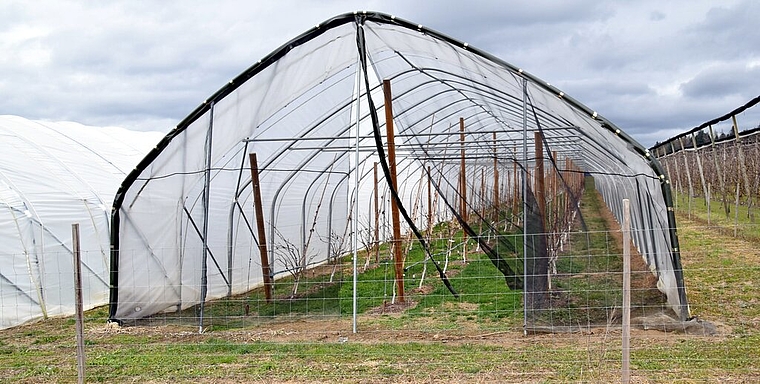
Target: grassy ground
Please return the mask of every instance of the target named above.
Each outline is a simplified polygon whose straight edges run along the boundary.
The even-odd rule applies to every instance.
[[[598,326],[578,333],[523,335],[521,293],[509,291],[488,258],[473,251],[464,262],[456,250],[451,254],[447,271],[460,297],[455,299],[440,282],[430,264],[423,289],[417,289],[423,264],[407,269],[408,305],[391,304],[392,286],[385,277],[390,266],[384,262],[363,273],[359,288],[363,293],[357,333],[352,333],[350,279],[345,270],[338,270],[337,278],[345,283],[329,283],[328,274],[315,275],[303,283],[299,300],[285,300],[289,289],[285,280],[276,290],[282,300],[266,306],[255,293],[207,306],[208,322],[204,333],[199,333],[194,310],[122,327],[106,325],[107,310],[103,307],[86,313],[87,380],[91,382],[207,382],[211,383],[276,382],[607,382],[620,380],[621,333],[617,327]],[[695,336],[639,329],[632,332],[632,382],[754,382],[760,375],[760,307],[755,292],[760,283],[760,244],[750,238],[735,238],[679,213],[679,229],[685,278],[692,314],[718,325],[719,335]],[[0,331],[0,382],[76,382],[74,320],[52,319]],[[606,263],[616,262],[609,245],[616,242],[608,220],[598,221],[588,215],[590,233],[598,233],[604,240],[589,238],[571,240],[573,252],[584,255],[590,249],[606,248],[597,259]],[[582,272],[581,258],[573,258],[567,267],[569,281]],[[616,305],[617,296],[608,292],[606,298],[608,307]],[[573,284],[560,280],[566,290]],[[410,255],[409,266],[418,256]]]
[[[739,237],[760,243],[760,224],[757,219],[760,209],[755,201],[749,209],[744,199],[737,208],[734,196],[728,196],[729,211],[727,212],[720,196],[715,196],[710,202],[710,207],[708,216],[707,201],[702,197],[695,197],[689,198],[687,193],[676,194],[676,212],[683,218],[701,226],[710,227],[710,231],[719,232],[728,236]]]

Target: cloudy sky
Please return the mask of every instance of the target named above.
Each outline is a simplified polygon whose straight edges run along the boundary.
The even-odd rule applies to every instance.
[[[372,10],[391,14],[428,27],[486,51],[528,71],[554,85],[607,118],[647,146],[729,112],[760,94],[760,0],[684,1],[525,0],[521,1],[411,1],[407,0],[333,1],[280,0],[276,1],[130,1],[0,0],[0,113],[53,121],[69,120],[85,124],[167,132],[221,86],[273,50],[313,26],[336,15],[357,10]],[[742,130],[760,124],[760,110],[739,116]]]

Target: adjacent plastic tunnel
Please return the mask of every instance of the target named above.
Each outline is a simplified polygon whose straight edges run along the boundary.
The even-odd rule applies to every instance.
[[[58,316],[73,315],[75,310],[72,241],[72,224],[79,224],[80,230],[83,283],[83,304],[87,309],[108,304],[110,239],[110,211],[116,191],[125,177],[163,135],[155,132],[136,132],[114,127],[92,127],[70,122],[33,121],[16,116],[0,116],[0,131],[3,147],[0,153],[0,329],[15,326],[30,320]]]

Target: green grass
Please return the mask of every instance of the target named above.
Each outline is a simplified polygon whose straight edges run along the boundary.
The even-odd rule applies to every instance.
[[[212,382],[265,380],[270,381],[294,381],[376,382],[389,381],[422,382],[446,380],[463,381],[514,381],[537,380],[545,382],[590,381],[616,381],[620,367],[620,343],[616,336],[565,336],[562,341],[544,337],[522,338],[513,334],[504,341],[479,342],[475,339],[457,343],[393,340],[370,342],[282,342],[264,341],[242,342],[230,339],[224,331],[178,340],[158,334],[149,337],[128,335],[102,337],[103,342],[87,349],[87,377],[89,382]],[[755,332],[745,336],[712,338],[673,336],[651,339],[634,337],[632,343],[632,367],[635,377],[651,381],[689,380],[710,381],[731,378],[735,381],[750,380],[756,375],[760,360],[756,347],[760,341],[760,334]],[[67,339],[45,349],[19,348],[12,353],[0,355],[0,380],[6,382],[72,382],[76,380],[73,340]]]
[[[733,333],[744,335],[757,325],[760,314],[760,302],[757,298],[757,288],[760,284],[760,227],[755,223],[754,214],[748,215],[746,206],[739,205],[737,226],[736,206],[732,204],[728,218],[720,201],[712,201],[709,226],[707,219],[707,207],[703,198],[692,198],[690,213],[688,205],[688,195],[677,195],[678,200],[677,219],[679,239],[682,250],[682,261],[692,314],[703,317],[717,319],[733,327]],[[756,212],[758,207],[752,207],[750,211]]]
[[[427,255],[418,242],[414,241],[406,256],[405,289],[407,300],[417,303],[417,307],[409,312],[411,316],[420,315],[430,308],[439,307],[447,303],[468,303],[478,306],[474,316],[494,320],[512,316],[516,319],[522,318],[521,292],[510,291],[503,276],[483,253],[473,251],[478,246],[473,239],[467,242],[467,263],[462,263],[461,248],[451,249],[448,264],[445,259],[449,243],[449,223],[440,223],[435,227],[439,236],[429,243],[430,252],[441,268],[446,267],[450,282],[458,297],[454,296],[444,285],[431,261],[424,261]],[[267,304],[261,288],[248,294],[206,303],[204,307],[204,325],[216,330],[242,328],[280,317],[351,316],[353,309],[352,260],[349,254],[341,259],[335,270],[335,279],[329,281],[333,265],[322,266],[323,273],[303,276],[299,284],[299,293],[294,297],[290,297],[293,279],[289,276],[277,280],[275,286],[275,299]],[[372,264],[364,271],[362,267],[367,254],[361,250],[357,280],[357,313],[361,314],[390,304],[394,301],[395,279],[394,261],[386,258]],[[189,325],[197,321],[200,308],[196,307],[177,314],[163,316],[163,322]],[[503,249],[514,249],[513,241],[521,244],[521,236],[501,236],[500,241]],[[462,231],[458,229],[453,232],[454,244],[462,245]],[[421,292],[417,290],[426,263],[427,268],[424,285],[426,289]],[[379,254],[388,255],[385,244]],[[514,259],[518,255],[504,254]]]
[[[140,325],[113,329],[106,328],[107,307],[86,312],[85,319],[88,382],[128,383],[139,382],[414,382],[612,382],[620,380],[620,333],[599,328],[591,333],[522,336],[522,292],[509,290],[503,277],[484,254],[472,252],[463,264],[458,249],[453,252],[447,268],[458,298],[448,292],[429,263],[423,292],[415,291],[422,271],[422,253],[415,245],[407,258],[407,298],[417,305],[402,312],[371,313],[392,297],[393,267],[388,259],[359,274],[359,334],[350,333],[351,280],[348,258],[336,274],[336,283],[327,283],[329,273],[303,278],[297,299],[287,299],[292,280],[278,280],[276,302],[266,305],[260,291],[207,304],[207,329],[199,335],[195,309],[168,315]],[[632,338],[632,366],[634,382],[753,382],[760,374],[760,307],[756,292],[760,282],[758,244],[747,238],[734,238],[678,214],[685,282],[692,313],[720,325],[722,335],[703,337],[636,330]],[[565,301],[550,314],[557,324],[606,320],[609,308],[618,305],[618,279],[589,271],[618,270],[619,248],[605,221],[597,213],[600,202],[592,197],[588,187],[581,207],[590,232],[574,234],[558,266],[561,274],[553,282],[566,292]],[[0,331],[0,383],[76,382],[74,322],[71,318],[53,319]],[[436,242],[432,248],[441,262],[448,240]]]
[[[685,219],[692,220],[702,224],[708,224],[716,230],[733,237],[734,233],[739,237],[754,241],[760,241],[760,224],[757,219],[760,208],[755,205],[748,209],[745,200],[740,201],[738,208],[735,204],[735,197],[729,196],[729,208],[730,212],[727,215],[719,196],[717,200],[710,201],[710,214],[708,220],[708,211],[706,202],[703,197],[693,197],[689,200],[688,193],[683,193],[679,194],[674,191],[675,205],[677,206],[676,213]]]

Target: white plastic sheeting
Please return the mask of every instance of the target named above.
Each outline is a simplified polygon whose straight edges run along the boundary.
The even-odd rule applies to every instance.
[[[126,175],[162,137],[159,133],[135,132],[113,127],[92,127],[70,122],[52,122],[34,121],[15,116],[0,116],[0,134],[2,138],[0,154],[0,328],[11,327],[33,319],[73,314],[75,309],[73,281],[72,224],[78,223],[80,227],[84,307],[89,308],[108,303],[110,212],[115,193]]]
[[[275,275],[284,273],[289,264],[276,252],[278,245],[291,244],[305,254],[309,263],[321,263],[336,250],[329,237],[347,238],[353,198],[358,195],[360,233],[369,216],[373,168],[386,154],[376,150],[374,132],[384,132],[382,79],[392,81],[400,198],[410,211],[423,168],[431,167],[429,178],[439,180],[442,197],[455,202],[458,164],[446,156],[459,150],[457,119],[464,118],[468,137],[468,158],[475,162],[481,156],[492,162],[495,133],[500,163],[519,162],[523,137],[523,80],[527,81],[527,129],[532,143],[533,131],[540,131],[548,148],[560,152],[594,176],[609,204],[629,197],[635,214],[647,217],[634,222],[637,240],[672,307],[682,318],[688,315],[672,214],[668,209],[669,192],[658,163],[641,146],[601,116],[534,76],[472,47],[418,25],[376,12],[341,15],[316,27],[282,46],[218,91],[175,128],[124,183],[116,199],[113,222],[113,283],[110,317],[115,320],[139,318],[162,311],[188,308],[205,300],[243,292],[262,284],[250,182],[249,153],[257,153],[270,259]],[[472,180],[471,190],[480,190],[480,181]],[[351,178],[359,177],[358,191]]]

